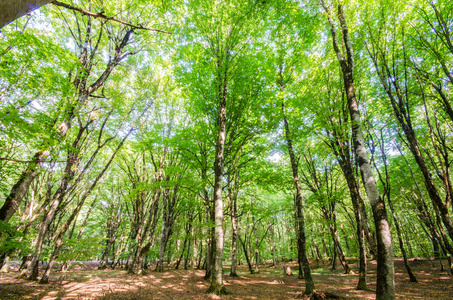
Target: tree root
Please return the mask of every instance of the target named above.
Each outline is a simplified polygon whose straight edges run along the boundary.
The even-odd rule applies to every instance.
[[[207,291],[208,294],[214,294],[218,296],[225,295],[231,295],[232,293],[226,289],[224,285],[222,285],[220,286],[214,283],[211,283],[211,285]]]

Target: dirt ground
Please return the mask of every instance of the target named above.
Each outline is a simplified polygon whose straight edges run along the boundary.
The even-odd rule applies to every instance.
[[[43,285],[17,278],[19,274],[15,269],[5,274],[1,274],[0,285],[0,300],[29,299],[104,299],[108,300],[119,299],[230,299],[294,299],[304,291],[304,280],[297,279],[297,266],[295,262],[285,264],[281,264],[277,268],[261,266],[260,272],[256,274],[249,274],[245,266],[239,266],[239,277],[224,276],[225,286],[233,295],[219,297],[205,293],[209,285],[209,281],[203,280],[204,271],[192,269],[188,270],[169,270],[161,273],[151,272],[143,276],[128,275],[124,270],[106,270],[98,271],[88,267],[84,268],[76,267],[65,273],[54,272],[51,276],[51,284]],[[453,299],[453,277],[446,272],[440,272],[440,265],[438,261],[424,260],[411,260],[410,264],[419,283],[410,283],[401,260],[397,259],[395,263],[397,299]],[[358,276],[342,274],[339,264],[337,270],[332,272],[327,264],[314,261],[311,265],[317,293],[330,293],[338,296],[342,299],[375,299],[374,291],[354,291]],[[375,288],[376,261],[369,261],[368,283],[371,289]],[[292,267],[294,276],[285,276],[283,272],[283,265],[288,265]],[[229,274],[229,269],[225,268],[225,274]],[[352,264],[354,271],[358,266]]]

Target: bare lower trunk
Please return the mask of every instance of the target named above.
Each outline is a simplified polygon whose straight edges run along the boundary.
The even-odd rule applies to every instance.
[[[359,189],[353,168],[354,167],[351,161],[351,155],[349,146],[344,141],[340,140],[341,134],[334,132],[335,139],[331,141],[331,146],[338,160],[349,190],[354,213],[356,228],[356,234],[359,247],[359,280],[356,289],[361,290],[368,290],[366,274],[367,273],[366,256],[366,246],[365,242],[362,216],[360,206],[360,196]],[[344,238],[348,251],[350,251],[349,246],[348,239],[343,230]]]
[[[351,270],[347,262],[338,237],[338,233],[336,229],[332,223],[329,223],[329,227],[330,231],[334,244],[334,251],[337,255],[340,262],[343,268],[344,268],[345,274],[350,274]]]
[[[276,267],[277,265],[276,253],[275,248],[275,226],[274,224],[270,224],[272,230],[271,232],[272,240],[272,244],[271,248],[272,254],[273,267]]]
[[[237,225],[237,200],[235,195],[234,194],[232,201],[232,212],[231,216],[232,228],[232,244],[231,265],[230,276],[235,277],[239,276],[238,275],[236,270],[237,266],[237,236],[238,232]]]
[[[205,245],[207,246],[205,263],[206,267],[206,272],[204,278],[210,280],[212,275],[212,267],[214,263],[214,258],[213,253],[215,252],[214,227],[209,226],[207,234],[208,234],[208,243]],[[207,207],[206,218],[209,225],[210,223],[214,221],[213,217],[214,215],[209,206]]]
[[[111,253],[111,247],[112,243],[109,237],[109,239],[106,240],[106,247],[104,251],[101,259],[99,263],[98,269],[100,270],[108,268],[107,267],[108,262],[110,251]]]
[[[158,261],[156,266],[155,271],[159,272],[163,272],[164,270],[164,265],[163,267],[164,260],[164,256],[167,243],[169,235],[170,228],[168,227],[164,227],[165,226],[163,223],[163,228],[162,232],[160,245],[159,250],[159,254]]]
[[[248,253],[246,243],[246,241],[243,241],[238,234],[238,239],[240,242],[242,246],[244,255],[245,256],[248,267],[250,273],[253,274],[254,270],[253,270],[252,266]]]
[[[184,261],[184,270],[188,270],[189,264],[190,263],[189,258],[190,251],[191,245],[192,240],[190,239],[189,238],[188,248],[186,252],[185,258]],[[189,235],[190,233],[190,228],[189,230]]]
[[[337,253],[335,249],[335,244],[334,246],[333,253],[332,262],[331,271],[335,271],[336,269],[336,265]]]
[[[165,223],[163,220],[163,225],[162,223],[163,228],[162,230],[160,243],[159,250],[158,260],[156,266],[155,271],[158,272],[163,272],[164,270],[164,265],[163,267],[164,262],[164,258],[165,250],[167,239],[166,237],[168,233],[168,230],[166,229],[164,223]]]
[[[258,250],[259,246],[258,241],[257,230],[254,216],[252,215],[253,226],[255,241],[255,266],[254,273],[259,273],[259,248]]]

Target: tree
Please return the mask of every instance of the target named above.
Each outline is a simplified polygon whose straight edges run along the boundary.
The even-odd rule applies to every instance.
[[[362,174],[366,192],[372,207],[375,224],[378,250],[377,257],[378,262],[376,299],[394,299],[395,295],[394,282],[393,250],[390,230],[385,207],[385,203],[379,194],[372,170],[368,160],[367,153],[364,143],[359,110],[354,88],[354,57],[351,38],[350,37],[343,6],[338,4],[338,19],[340,23],[344,48],[346,51],[346,55],[340,50],[337,38],[337,34],[331,11],[323,1],[322,3],[330,25],[333,46],[342,70],[344,86],[348,102],[352,128],[354,149],[359,166]]]

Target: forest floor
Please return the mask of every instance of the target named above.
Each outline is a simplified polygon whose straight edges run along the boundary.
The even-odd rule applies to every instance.
[[[91,267],[74,267],[66,273],[55,272],[51,274],[51,284],[43,285],[17,278],[19,274],[16,267],[11,268],[10,272],[1,274],[0,285],[0,300],[30,299],[85,299],[103,299],[107,300],[120,299],[128,300],[139,299],[270,299],[296,299],[304,290],[304,280],[297,279],[297,266],[295,262],[280,264],[277,268],[261,266],[260,272],[256,274],[250,274],[245,266],[239,266],[239,277],[224,276],[225,286],[233,295],[219,297],[205,293],[210,283],[203,279],[204,271],[195,269],[185,270],[177,270],[169,269],[163,273],[151,272],[142,276],[129,275],[123,270],[96,270]],[[453,277],[446,272],[441,272],[439,262],[430,260],[411,260],[410,264],[419,283],[409,282],[402,260],[398,258],[395,262],[396,299],[453,299]],[[354,289],[359,275],[344,275],[339,264],[336,271],[331,271],[329,265],[314,261],[310,263],[317,293],[330,293],[340,297],[336,299],[375,299],[374,291],[358,291]],[[376,261],[370,261],[368,269],[368,282],[371,289],[375,289],[376,277]],[[293,270],[293,276],[284,276],[283,265],[289,265]],[[357,264],[351,263],[352,270],[357,270]],[[225,274],[229,274],[229,269],[225,268]]]

